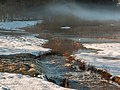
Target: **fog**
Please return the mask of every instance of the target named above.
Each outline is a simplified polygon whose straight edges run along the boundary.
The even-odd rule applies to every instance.
[[[90,20],[100,20],[98,21],[103,20],[101,21],[106,20],[118,20],[116,21],[120,20],[120,8],[114,5],[95,5],[94,3],[94,5],[86,3],[84,4],[77,3],[77,5],[75,2],[71,3],[68,2],[64,3],[60,3],[56,4],[56,3],[43,6],[39,5],[27,7],[22,8],[24,9],[19,9],[22,7],[17,6],[15,9],[14,6],[9,7],[8,5],[7,7],[3,9],[3,6],[2,9],[0,11],[0,16],[3,18],[5,18],[9,16],[18,17],[23,18],[21,17],[25,17],[24,16],[28,18],[31,17],[34,19],[36,17],[40,17],[37,19],[49,18],[57,16],[70,16],[75,17],[79,19]]]
[[[57,4],[51,5],[46,6],[44,10],[45,10],[46,15],[50,16],[51,15],[71,15],[77,17],[78,19],[93,20],[120,20],[120,12],[118,8],[119,7],[104,6],[96,6],[98,5],[90,6],[77,4],[73,4],[69,3],[71,4],[63,4],[65,5],[61,4]]]

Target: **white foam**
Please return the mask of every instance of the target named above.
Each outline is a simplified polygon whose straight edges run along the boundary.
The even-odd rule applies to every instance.
[[[120,75],[120,43],[98,43],[94,44],[84,44],[83,43],[84,47],[93,49],[97,49],[99,51],[95,52],[83,52],[76,54],[76,58],[78,59],[79,58],[84,60],[89,63],[98,67],[99,68],[106,68],[108,71],[109,72],[113,74],[114,75]]]

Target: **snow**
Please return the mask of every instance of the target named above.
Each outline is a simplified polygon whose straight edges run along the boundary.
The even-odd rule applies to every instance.
[[[3,35],[5,36],[0,36],[0,55],[8,55],[15,54],[26,53],[30,53],[37,56],[41,54],[43,54],[51,51],[51,49],[45,48],[44,48],[41,46],[47,42],[47,40],[37,38],[33,36],[27,36],[29,35],[25,36],[27,35],[19,36],[14,37],[16,36]]]
[[[21,28],[36,25],[37,23],[41,23],[41,21],[14,21],[12,22],[0,22],[0,29],[5,29],[0,31],[0,55],[6,55],[17,54],[26,53],[30,53],[37,56],[46,53],[51,52],[51,49],[45,48],[42,47],[42,45],[48,42],[47,40],[36,38],[34,34],[32,35],[28,33],[26,36],[26,34],[20,35],[15,35],[12,31],[13,35],[2,34],[2,31],[7,31],[5,30],[9,31],[13,30],[23,32],[25,31],[20,29]],[[19,74],[2,73],[0,73],[0,90],[71,90],[59,86],[52,83],[39,78],[34,77],[26,76]]]
[[[47,40],[41,39],[35,37],[33,33],[33,35],[29,35],[29,32],[28,35],[17,35],[15,36],[14,32],[12,32],[14,36],[10,35],[3,35],[1,34],[0,37],[0,55],[8,55],[15,54],[26,53],[30,53],[37,56],[51,51],[51,49],[44,48],[41,46],[47,42]],[[0,29],[5,29],[1,31],[1,33],[4,32],[7,30],[8,31],[14,30],[16,31],[20,31],[22,33],[26,31],[19,29],[22,28],[26,27],[30,26],[29,27],[37,24],[38,22],[39,24],[42,23],[42,20],[38,20],[36,21],[21,21],[5,22],[0,22]]]
[[[0,90],[72,90],[70,89],[64,88],[59,86],[52,83],[39,78],[27,76],[19,74],[14,74],[4,73],[0,73]]]
[[[97,52],[97,55],[102,56],[111,57],[120,58],[120,50],[119,46],[120,48],[120,43],[100,43],[102,44],[96,43],[98,44],[83,44],[85,47],[94,49],[98,49],[101,50]]]
[[[84,51],[83,53],[82,51],[78,53],[74,56],[76,56],[76,59],[80,59],[79,58],[85,61],[90,64],[94,65],[99,68],[103,68],[107,69],[107,71],[111,73],[113,75],[120,75],[120,43],[94,43],[92,44],[83,44],[83,46],[89,49],[90,47],[90,49],[94,49],[98,50],[97,52],[93,51],[89,52],[85,51],[87,52]]]
[[[39,20],[37,21],[19,21],[5,22],[0,22],[0,29],[11,30],[22,30],[18,28],[21,28],[35,25],[38,23],[41,23],[42,21],[43,20]]]

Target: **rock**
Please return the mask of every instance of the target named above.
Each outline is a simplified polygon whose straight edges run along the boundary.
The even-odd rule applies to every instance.
[[[20,66],[19,71],[22,72],[26,71],[26,68],[25,67],[21,67]]]
[[[3,67],[4,65],[0,63],[0,67]]]
[[[101,77],[107,80],[111,80],[109,79],[113,76],[111,74],[105,71],[98,69],[97,72],[98,73],[102,76]]]
[[[34,72],[37,71],[33,68],[31,68],[27,71],[30,72]]]
[[[69,83],[68,79],[64,78],[66,79],[63,79],[61,86],[66,87],[64,88],[69,88]]]
[[[63,56],[68,57],[71,55],[67,52],[64,52]]]
[[[70,56],[66,59],[68,59],[68,63],[69,61],[70,63],[75,60],[75,57],[74,56]]]
[[[57,84],[55,80],[51,78],[48,79],[47,77],[47,81]]]
[[[91,65],[87,65],[87,71],[90,71],[96,73],[97,71],[96,67]]]
[[[80,42],[75,42],[74,45],[75,48],[80,48],[81,46]]]
[[[112,81],[118,83],[120,86],[120,77],[118,76],[114,76],[112,79]]]
[[[80,70],[84,70],[85,72],[86,68],[86,63],[81,61],[77,60],[78,65]]]
[[[10,64],[9,66],[8,64],[8,69],[13,70],[14,70],[18,67],[15,65]]]
[[[67,63],[63,66],[67,67],[71,67],[73,65],[69,63]]]
[[[30,67],[35,68],[37,66],[35,64],[31,64]]]
[[[28,64],[23,64],[22,66],[26,68],[26,70],[28,70],[32,67]]]
[[[28,71],[29,75],[33,77],[36,77],[40,74],[34,69],[36,68],[30,68]]]

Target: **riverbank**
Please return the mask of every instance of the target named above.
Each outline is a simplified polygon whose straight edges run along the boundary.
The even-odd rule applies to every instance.
[[[60,90],[71,90],[73,89],[69,89],[61,87],[52,83],[39,78],[32,77],[28,76],[25,76],[20,74],[16,74],[4,73],[0,73],[0,90],[29,90],[27,89],[32,90],[44,90],[42,89],[46,90],[50,89],[51,90],[57,90],[55,89]]]

